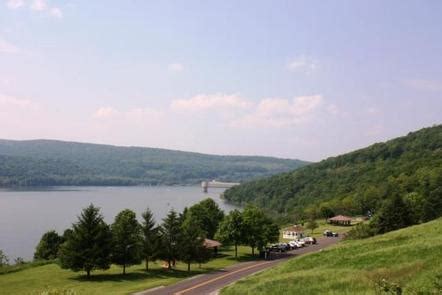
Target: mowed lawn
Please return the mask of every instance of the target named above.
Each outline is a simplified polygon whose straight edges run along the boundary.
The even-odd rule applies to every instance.
[[[225,247],[220,250],[218,257],[205,264],[201,264],[201,268],[196,264],[192,264],[190,273],[187,272],[187,265],[181,263],[177,263],[176,268],[171,271],[165,270],[161,268],[161,262],[150,264],[151,269],[148,273],[144,269],[144,264],[128,267],[126,276],[121,274],[122,268],[117,266],[113,266],[107,271],[94,271],[90,280],[86,280],[84,271],[78,273],[62,269],[56,264],[52,264],[35,267],[12,273],[0,275],[0,294],[49,294],[44,292],[51,290],[59,294],[129,294],[138,291],[163,285],[168,285],[189,277],[202,273],[222,268],[239,262],[254,259],[250,256],[251,251],[250,247],[239,247],[239,256],[237,261],[234,257],[233,247]]]
[[[403,294],[442,294],[442,218],[434,221],[363,240],[346,241],[318,252],[295,258],[272,269],[249,277],[234,284],[222,290],[222,295],[247,294],[377,294],[378,288],[384,278],[388,284],[396,284],[403,289]]]

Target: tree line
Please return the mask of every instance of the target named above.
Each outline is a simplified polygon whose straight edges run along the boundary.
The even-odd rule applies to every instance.
[[[420,130],[384,143],[378,143],[366,148],[303,167],[293,172],[281,174],[265,179],[250,182],[230,189],[225,192],[225,199],[241,204],[252,203],[272,211],[279,215],[282,223],[294,222],[299,223],[312,219],[311,216],[327,218],[340,214],[349,215],[362,215],[373,217],[373,224],[380,224],[373,231],[380,233],[399,228],[397,224],[385,225],[389,215],[401,214],[405,216],[402,224],[410,225],[428,221],[442,216],[442,124]],[[386,208],[392,208],[392,202],[401,205],[389,213]]]
[[[149,270],[149,263],[158,260],[166,261],[168,270],[173,268],[177,260],[187,264],[188,272],[192,263],[204,263],[214,257],[213,250],[206,248],[205,238],[218,239],[223,243],[235,246],[235,257],[237,257],[237,245],[250,245],[253,256],[256,249],[261,249],[271,242],[277,241],[279,237],[279,228],[261,209],[251,206],[246,207],[242,212],[235,210],[226,215],[212,199],[208,198],[179,213],[172,209],[158,226],[149,207],[141,215],[141,222],[138,222],[136,213],[131,210],[126,209],[117,214],[112,224],[108,225],[101,214],[100,209],[92,204],[83,210],[75,223],[60,236],[54,231],[49,231],[43,235],[35,250],[34,260],[49,259],[58,259],[61,267],[75,271],[85,271],[88,278],[93,270],[105,270],[110,268],[111,264],[122,266],[122,273],[125,274],[128,266],[140,264],[144,260],[146,272]]]

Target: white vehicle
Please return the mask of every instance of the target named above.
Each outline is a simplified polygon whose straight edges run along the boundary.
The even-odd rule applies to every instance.
[[[292,249],[296,249],[302,247],[295,241],[290,241],[289,244]]]
[[[302,247],[305,247],[306,245],[305,241],[302,239],[298,240],[297,239],[297,243]]]

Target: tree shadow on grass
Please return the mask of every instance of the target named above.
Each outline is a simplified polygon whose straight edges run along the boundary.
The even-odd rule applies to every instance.
[[[105,274],[107,273],[93,274],[88,279],[85,274],[84,274],[69,278],[72,280],[83,282],[104,282],[109,281],[114,282],[139,281],[149,279],[185,278],[197,275],[202,273],[202,271],[192,270],[190,272],[183,270],[179,270],[173,269],[171,270],[157,269],[146,271],[129,271],[124,275],[120,273],[118,274],[113,273]]]

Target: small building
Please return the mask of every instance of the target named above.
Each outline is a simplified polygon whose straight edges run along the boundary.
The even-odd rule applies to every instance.
[[[338,215],[328,219],[328,223],[336,225],[351,225],[352,219],[353,218],[346,216],[342,215]]]
[[[294,225],[292,226],[284,229],[283,232],[283,238],[286,239],[290,239],[294,240],[295,239],[299,239],[304,237],[304,230],[302,226],[298,225]]]
[[[205,248],[209,249],[213,249],[214,253],[217,254],[218,250],[218,248],[222,246],[222,245],[219,241],[208,239],[206,237],[203,244]]]

